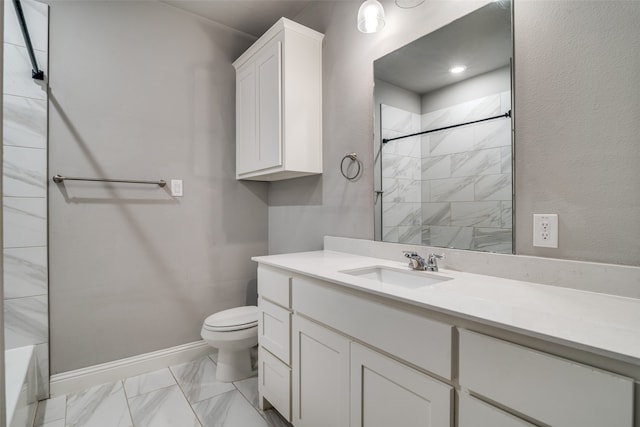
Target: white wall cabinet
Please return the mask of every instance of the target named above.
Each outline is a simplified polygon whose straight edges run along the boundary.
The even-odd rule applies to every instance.
[[[294,354],[293,385],[293,422],[296,427],[349,427],[349,340],[345,337],[300,316],[294,316],[293,325],[293,348]]]
[[[417,426],[430,427],[451,426],[453,388],[420,372],[357,343],[351,343],[351,393],[350,414],[351,426],[364,427],[413,427]]]
[[[236,70],[236,179],[271,181],[322,173],[322,34],[289,20],[282,18],[233,63]]]

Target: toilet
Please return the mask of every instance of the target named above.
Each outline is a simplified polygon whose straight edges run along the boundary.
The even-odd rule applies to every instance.
[[[218,349],[217,370],[216,377],[219,382],[230,382],[247,378],[255,374],[251,361],[251,348],[258,344],[258,306],[243,306],[221,311],[211,315],[205,319],[201,332],[201,336],[209,345]]]

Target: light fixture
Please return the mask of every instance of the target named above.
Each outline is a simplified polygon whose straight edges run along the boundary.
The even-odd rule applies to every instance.
[[[364,33],[374,33],[382,29],[385,24],[385,17],[384,10],[381,3],[376,0],[365,0],[360,7],[357,16],[357,26],[358,30]]]
[[[459,66],[455,66],[449,69],[450,72],[454,74],[458,74],[463,72],[465,71],[467,67],[463,65],[457,65]]]

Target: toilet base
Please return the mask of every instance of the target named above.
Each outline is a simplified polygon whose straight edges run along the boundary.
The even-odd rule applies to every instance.
[[[237,350],[219,349],[217,361],[216,379],[221,382],[232,382],[248,378],[255,375],[256,371],[252,369],[251,356],[251,348]]]

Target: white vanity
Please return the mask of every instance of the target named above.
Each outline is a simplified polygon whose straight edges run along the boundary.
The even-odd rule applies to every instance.
[[[304,426],[450,426],[469,427],[536,426],[624,427],[638,426],[638,395],[640,376],[640,300],[441,269],[439,273],[411,272],[399,252],[398,261],[326,250],[314,252],[258,257],[259,329],[259,388],[261,405],[272,405],[297,427]],[[424,274],[445,280],[421,286],[409,279],[409,287],[357,272],[374,267],[406,274]]]

